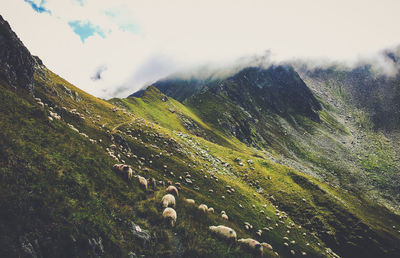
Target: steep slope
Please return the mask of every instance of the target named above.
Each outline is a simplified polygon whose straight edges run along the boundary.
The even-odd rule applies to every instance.
[[[375,129],[381,129],[388,131],[398,130],[400,127],[400,108],[399,104],[400,96],[400,74],[398,70],[392,75],[387,75],[374,70],[370,65],[364,65],[349,69],[346,67],[334,66],[323,68],[309,70],[301,68],[303,74],[316,80],[321,80],[334,82],[345,90],[347,94],[347,101],[353,102],[357,108],[365,109],[370,116]],[[398,61],[392,65],[399,66]]]
[[[390,77],[374,72],[371,67],[365,66],[351,69],[336,66],[323,69],[310,70],[299,68],[301,76],[313,90],[318,97],[325,100],[327,105],[346,128],[349,133],[345,142],[344,146],[353,157],[353,170],[359,169],[362,179],[357,181],[363,185],[363,191],[368,191],[370,196],[398,210],[398,203],[400,199],[400,193],[397,186],[400,182],[400,176],[398,172],[400,168],[400,162],[398,138],[399,126],[398,121],[398,106],[396,99],[399,83],[398,75]]]
[[[125,99],[111,99],[110,102],[121,107],[133,110],[135,110],[135,113],[149,120],[154,121],[161,126],[172,130],[176,130],[202,137],[209,141],[234,148],[234,144],[228,139],[222,136],[222,134],[212,129],[187,108],[179,102],[162,94],[157,88],[151,86],[142,92],[140,98],[132,97]]]
[[[348,256],[360,255],[360,249],[353,247],[355,242],[360,245],[364,238],[365,234],[364,230],[368,228],[380,231],[374,224],[378,221],[384,222],[379,227],[383,227],[389,221],[384,214],[389,211],[381,207],[374,212],[370,211],[376,205],[360,196],[351,196],[356,193],[347,191],[340,195],[337,189],[326,186],[321,187],[321,182],[316,182],[300,173],[266,160],[263,153],[240,144],[236,145],[240,152],[236,153],[230,151],[219,145],[210,145],[209,150],[213,150],[212,154],[220,156],[224,161],[231,160],[237,172],[223,177],[227,180],[229,185],[239,185],[243,183],[248,186],[240,191],[258,193],[284,209],[289,216],[303,226],[315,232],[332,246],[336,247],[335,251],[342,255]],[[161,121],[158,117],[169,117],[170,111],[157,101],[166,97],[150,86],[143,96],[147,99],[157,99],[149,112],[148,116],[153,118],[155,122]],[[133,113],[138,112],[142,109],[139,99],[129,98],[121,101],[121,105],[127,102],[132,104],[128,106]],[[200,154],[201,160],[208,157],[202,153],[206,150],[199,148],[193,158]],[[199,139],[193,145],[200,146],[208,145],[206,141]],[[185,140],[189,135],[177,132]],[[268,236],[268,242],[274,241],[275,237]],[[357,223],[366,224],[357,230]],[[193,144],[193,137],[189,138],[188,143]],[[354,233],[346,232],[345,228],[351,229]],[[378,210],[384,212],[379,215],[375,214]],[[250,163],[240,162],[248,159]],[[225,205],[224,209],[228,209],[229,205]],[[313,200],[311,204],[306,200]],[[370,247],[377,245],[370,243]],[[362,255],[369,256],[368,252]],[[249,219],[249,213],[245,218]],[[372,238],[367,232],[368,238]],[[279,241],[275,244],[280,246]],[[158,114],[157,117],[151,114]],[[243,156],[247,154],[253,156]],[[393,219],[397,218],[393,214]],[[359,232],[354,235],[355,231]],[[378,251],[368,250],[372,252]]]
[[[400,146],[397,142],[399,136],[397,95],[399,83],[398,75],[390,77],[376,73],[369,65],[352,69],[338,67],[322,68],[310,70],[305,66],[294,65],[299,74],[287,64],[286,66],[272,66],[268,69],[253,67],[246,68],[228,78],[204,85],[202,90],[185,99],[183,103],[210,126],[219,130],[228,138],[234,137],[249,146],[261,149],[272,159],[337,186],[359,193],[364,193],[392,209],[399,211],[400,192],[397,186],[400,182],[398,171],[400,166]],[[174,92],[169,89],[167,93]]]

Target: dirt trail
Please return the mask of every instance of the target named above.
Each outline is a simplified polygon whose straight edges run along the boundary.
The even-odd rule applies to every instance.
[[[130,121],[127,121],[119,124],[113,128],[111,130],[112,133],[118,128],[123,125],[128,124],[134,121],[135,119],[133,116]]]

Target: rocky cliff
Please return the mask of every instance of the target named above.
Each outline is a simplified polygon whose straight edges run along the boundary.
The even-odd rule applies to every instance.
[[[39,58],[33,57],[28,50],[13,31],[7,21],[4,20],[2,16],[0,16],[0,78],[16,89],[19,88],[25,89],[32,93],[34,86],[34,81],[33,77],[35,64],[42,64]]]

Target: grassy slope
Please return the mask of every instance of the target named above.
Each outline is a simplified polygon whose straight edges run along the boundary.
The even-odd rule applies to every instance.
[[[200,131],[212,141],[221,145],[236,149],[236,145],[240,145],[240,142],[236,139],[229,139],[225,137],[218,131],[206,124],[200,119],[188,108],[172,98],[168,98],[168,101],[163,101],[160,99],[164,96],[156,87],[149,87],[144,93],[142,97],[140,98],[131,97],[126,99],[114,99],[109,102],[126,108],[133,111],[141,117],[155,122],[161,126],[170,130],[174,130],[186,133],[194,133],[182,123],[182,118],[180,117],[188,118],[200,128]]]
[[[62,120],[48,121],[49,108],[40,108],[30,96],[12,91],[2,82],[0,89],[1,118],[0,123],[0,220],[8,223],[0,223],[0,255],[6,257],[24,255],[20,242],[29,241],[37,253],[47,256],[94,256],[98,250],[92,251],[87,239],[101,239],[107,256],[126,256],[129,251],[148,256],[170,256],[175,253],[185,256],[246,257],[252,255],[235,245],[230,245],[209,234],[207,230],[209,225],[225,224],[235,229],[240,237],[251,237],[270,243],[281,256],[289,256],[292,248],[298,255],[302,250],[313,256],[326,256],[324,241],[333,247],[336,242],[328,237],[330,231],[340,243],[350,242],[346,250],[341,246],[335,246],[334,251],[340,253],[373,256],[384,251],[399,252],[395,244],[398,238],[390,227],[400,225],[398,217],[393,216],[384,209],[336,189],[287,167],[266,160],[261,153],[233,140],[228,139],[220,133],[206,125],[187,108],[170,99],[175,109],[197,123],[207,135],[220,144],[216,144],[192,135],[166,107],[166,103],[159,100],[159,93],[153,92],[142,100],[123,100],[135,117],[122,110],[112,112],[113,106],[81,91],[47,70],[36,74],[37,85],[35,94],[62,116]],[[136,180],[127,182],[112,170],[112,165],[117,162],[107,154],[106,147],[113,143],[130,149],[138,158],[126,156],[127,151],[116,151],[126,163],[132,165],[136,174],[163,180],[179,181],[186,171],[190,172],[193,185],[183,184],[177,208],[178,218],[176,229],[168,229],[162,222],[159,201],[164,192],[162,187],[146,192],[140,189]],[[152,234],[151,242],[143,245],[141,240],[134,236],[129,226],[132,221]],[[198,210],[182,201],[182,197],[193,198],[198,202],[215,208],[216,214],[201,214]],[[73,125],[92,139],[103,141],[94,144],[68,127],[67,122]],[[286,211],[290,217],[282,220],[284,224],[279,223],[276,209]],[[297,242],[289,248],[283,245],[284,235]],[[230,218],[229,222],[222,221],[217,214],[224,209]],[[69,109],[75,109],[85,116],[85,121],[70,114]],[[271,232],[264,231],[260,238],[255,231],[267,226],[275,227]],[[79,94],[81,100],[76,101],[61,85]],[[245,231],[243,224],[246,220],[255,226],[251,231]],[[236,191],[230,195],[226,192],[226,185],[231,185]],[[289,222],[295,222],[297,226],[287,233]],[[243,167],[234,161],[238,156],[243,160]],[[254,161],[254,166],[247,163],[248,158]],[[188,135],[178,134],[180,129]],[[261,187],[256,192],[255,183]],[[265,215],[260,215],[259,210],[264,210]],[[230,165],[223,165],[222,160]],[[219,180],[211,179],[211,175]]]
[[[372,247],[370,240],[363,240],[367,238],[379,239],[388,238],[387,232],[391,232],[391,240],[396,241],[395,231],[390,226],[399,223],[398,217],[390,215],[389,211],[370,202],[366,201],[360,196],[355,197],[349,192],[342,193],[334,188],[306,176],[294,170],[255,157],[263,157],[262,153],[246,147],[241,144],[237,146],[238,152],[228,148],[208,142],[200,138],[196,139],[200,142],[199,146],[205,146],[213,155],[232,162],[235,172],[231,174],[222,174],[221,177],[230,185],[235,185],[251,196],[255,191],[254,187],[249,187],[249,182],[254,183],[257,179],[264,192],[260,197],[261,202],[269,200],[270,194],[274,196],[279,207],[283,207],[292,217],[296,222],[308,225],[308,229],[314,232],[325,232],[318,235],[329,243],[337,244],[343,248],[348,248],[343,253],[348,254],[356,254],[356,249],[350,246],[355,245],[370,245],[370,252],[380,252]],[[149,108],[146,113],[148,118],[158,122],[155,114],[162,120],[171,114],[161,101],[147,103]],[[349,132],[326,111],[322,111],[321,116],[324,122],[323,126],[345,135]],[[142,109],[142,99],[133,99],[137,102],[130,100],[121,100],[130,102],[129,109],[135,113],[140,113]],[[242,167],[232,161],[238,156],[243,160],[251,159],[257,160],[255,165]],[[285,250],[279,237],[269,235],[265,238],[267,242],[271,242]],[[331,165],[319,157],[310,156],[309,159],[315,158],[314,162],[320,161],[325,166]],[[153,95],[156,100],[161,99],[160,92],[149,92],[147,93]],[[238,220],[250,220],[251,215],[247,214]],[[271,176],[272,180],[263,180]],[[248,174],[248,178],[244,178],[244,174]],[[379,209],[375,212],[371,213],[373,209]],[[211,188],[214,186],[206,186],[206,189]],[[164,120],[165,125],[170,120]],[[309,126],[317,127],[315,123]],[[285,234],[282,229],[281,236]],[[189,107],[184,107],[186,111]],[[254,166],[254,170],[249,169]],[[208,108],[213,109],[212,105]],[[364,255],[368,255],[367,251]]]

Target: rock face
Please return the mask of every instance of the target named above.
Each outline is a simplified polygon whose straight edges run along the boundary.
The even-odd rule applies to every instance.
[[[350,101],[356,104],[360,108],[370,112],[371,119],[375,128],[390,131],[396,131],[400,124],[400,63],[399,59],[400,53],[400,47],[398,47],[397,53],[389,53],[390,59],[386,62],[394,68],[393,75],[388,75],[384,73],[379,73],[373,70],[372,65],[363,65],[350,69],[332,66],[327,68],[320,68],[313,70],[306,70],[302,72],[314,80],[331,82],[341,86],[343,98],[349,98],[343,101]]]
[[[313,95],[311,91],[293,68],[289,66],[272,66],[267,69],[259,67],[252,67],[246,68],[218,85],[216,89],[216,93],[220,91],[224,92],[232,100],[241,106],[251,114],[259,115],[261,107],[262,113],[268,110],[280,115],[289,114],[299,114],[310,118],[315,121],[320,121],[317,111],[322,109],[320,104]]]
[[[0,15],[0,78],[16,89],[17,88],[25,89],[32,93],[34,88],[34,81],[33,77],[35,64],[42,64],[39,58],[33,57],[17,36],[12,30],[9,24]]]

